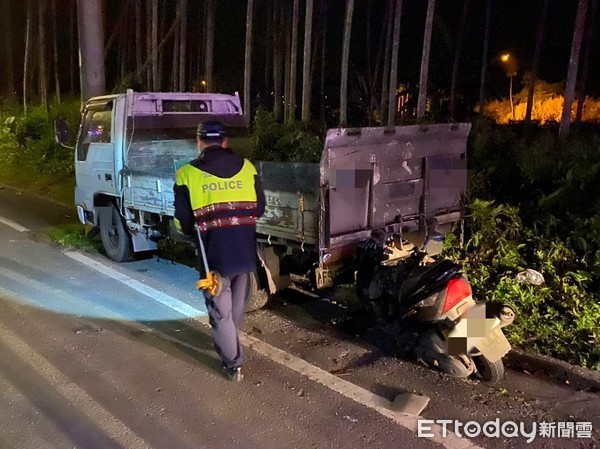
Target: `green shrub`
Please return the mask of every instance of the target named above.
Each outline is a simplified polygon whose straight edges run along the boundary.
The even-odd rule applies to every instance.
[[[260,108],[256,112],[253,131],[251,136],[252,152],[251,158],[255,160],[301,162],[319,162],[323,146],[323,141],[310,127],[310,125],[302,122],[280,123],[275,120],[274,114]]]

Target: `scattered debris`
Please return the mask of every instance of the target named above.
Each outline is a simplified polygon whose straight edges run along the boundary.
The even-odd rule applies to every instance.
[[[344,419],[346,419],[353,423],[357,423],[358,421],[358,419],[350,417],[351,416],[345,415],[344,414]]]
[[[544,284],[545,282],[544,276],[539,272],[535,270],[529,268],[517,274],[515,280],[516,278],[517,283],[533,285],[538,286]]]
[[[430,398],[426,396],[419,395],[411,393],[404,393],[397,395],[392,403],[392,410],[405,414],[413,416],[419,416],[421,413],[427,406],[430,400]]]

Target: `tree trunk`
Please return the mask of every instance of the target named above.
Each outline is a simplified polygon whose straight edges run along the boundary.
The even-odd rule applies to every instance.
[[[327,0],[321,0],[320,11],[322,32],[321,55],[321,68],[320,91],[320,99],[321,97],[320,107],[321,119],[323,123],[326,123],[325,104],[325,82],[326,62],[327,22],[328,24],[327,17]]]
[[[9,98],[13,98],[15,94],[15,83],[14,76],[12,34],[12,24],[10,2],[5,2],[4,9],[4,24],[3,22],[5,33],[5,46],[7,58],[6,63],[7,87]]]
[[[417,111],[417,119],[419,120],[424,117],[426,110],[428,84],[429,64],[431,40],[436,0],[428,0],[427,16],[426,18],[422,56],[421,65]]]
[[[272,71],[273,67],[273,56],[275,43],[274,40],[274,34],[273,30],[275,26],[274,21],[274,14],[275,6],[273,2],[268,2],[265,8],[266,20],[266,27],[264,32],[265,46],[264,72],[263,91],[265,94],[265,98],[269,98],[273,91],[271,84],[273,77]]]
[[[152,10],[151,3],[147,0],[145,1],[146,17],[146,57],[148,62],[153,61],[154,57],[152,49]],[[153,87],[152,66],[151,65],[147,65],[148,69],[146,75],[147,84],[146,89],[151,91]]]
[[[172,63],[171,84],[170,89],[174,92],[178,90],[179,72],[178,74],[179,66],[179,50],[180,48],[179,41],[181,29],[179,28],[174,32],[173,47],[173,58]]]
[[[306,0],[306,10],[305,25],[304,44],[303,77],[302,100],[302,121],[310,121],[311,86],[310,70],[311,66],[312,36],[313,16],[313,0]]]
[[[395,0],[388,0],[386,11],[387,12],[386,21],[386,38],[384,64],[382,74],[382,89],[380,106],[381,114],[381,124],[386,123],[388,101],[390,96],[389,77],[390,79],[390,60],[392,53],[392,40],[394,25],[394,6]],[[395,96],[395,89],[394,91],[394,98]]]
[[[186,59],[187,37],[187,4],[188,0],[181,0],[181,10],[179,46],[179,91],[183,92],[187,90],[186,87]]]
[[[39,45],[39,75],[40,97],[41,104],[46,111],[48,108],[48,93],[46,71],[46,26],[45,22],[46,16],[46,0],[38,0],[38,14],[39,12],[38,21]]]
[[[293,0],[292,25],[292,36],[290,60],[290,91],[289,112],[288,121],[295,121],[296,117],[296,97],[297,75],[297,58],[299,14],[299,0]]]
[[[571,109],[574,98],[579,61],[580,52],[585,24],[585,19],[587,11],[588,0],[579,0],[576,17],[571,50],[564,101],[559,130],[559,136],[564,136],[569,133],[571,118]]]
[[[387,0],[385,10],[384,8],[383,26],[380,27],[380,33],[378,38],[377,53],[375,60],[375,64],[373,68],[369,83],[370,85],[369,90],[370,100],[369,127],[372,123],[372,117],[374,113],[378,108],[377,103],[377,90],[379,85],[379,81],[381,61],[383,54],[386,36],[386,27],[388,14],[390,14],[389,8],[390,4],[390,0]],[[381,124],[381,117],[379,123]],[[371,23],[369,19],[369,24]]]
[[[587,21],[585,37],[585,47],[581,72],[579,87],[577,94],[577,105],[575,122],[578,127],[581,123],[583,114],[583,109],[586,97],[588,72],[592,46],[594,39],[598,4],[598,0],[592,0],[591,9]]]
[[[142,65],[142,15],[141,0],[135,0],[135,43],[136,67],[135,72],[138,73]]]
[[[154,53],[150,52],[151,56],[142,66],[140,70],[137,74],[138,78],[145,71],[150,68],[154,60],[154,56],[158,57],[157,56],[163,49],[166,44],[167,44],[178,28],[180,22],[180,16],[176,16],[175,20],[174,20],[169,29],[162,40],[157,47],[158,51]]]
[[[151,43],[152,65],[152,87],[153,91],[159,91],[159,76],[158,45],[158,0],[151,0]]]
[[[27,17],[26,20],[25,48],[24,62],[23,79],[23,105],[25,116],[27,113],[27,105],[28,83],[28,75],[29,61],[31,49],[32,29],[32,0],[26,0]]]
[[[245,55],[244,78],[244,119],[246,128],[249,128],[252,116],[251,109],[251,90],[252,48],[253,6],[254,0],[247,0],[246,32],[245,43]]]
[[[340,110],[339,127],[345,127],[347,123],[347,88],[348,80],[349,58],[351,35],[352,24],[354,5],[354,0],[346,0],[346,10],[343,43],[342,51],[341,72],[340,95]]]
[[[69,73],[70,93],[73,94],[75,93],[75,58],[76,54],[75,49],[75,42],[77,35],[77,11],[76,0],[72,0],[70,15],[71,22],[70,22],[69,45]]]
[[[491,21],[491,17],[493,6],[493,0],[487,0],[486,16],[484,34],[484,39],[482,61],[482,66],[480,80],[479,107],[479,114],[483,116],[485,97],[485,89],[487,74],[488,60],[489,44]]]
[[[51,0],[51,18],[53,26],[53,55],[54,69],[55,91],[55,99],[60,105],[61,101],[60,76],[58,53],[57,33],[56,10],[56,0]]]
[[[274,42],[273,71],[274,101],[273,108],[275,119],[281,120],[282,104],[282,79],[281,66],[283,61],[285,50],[285,41],[279,38],[284,29],[283,22],[284,15],[280,6],[276,4],[274,7],[274,11],[273,44]]]
[[[80,59],[81,95],[82,101],[85,101],[91,97],[99,95],[105,94],[104,47],[104,39],[102,15],[102,5],[101,0],[78,0],[78,21],[79,27]]]
[[[213,83],[213,63],[214,41],[214,36],[215,4],[215,0],[207,0],[206,11],[206,37],[205,41],[206,45],[205,50],[205,70],[206,92],[212,92],[214,88]]]
[[[124,27],[123,23],[128,15],[128,10],[129,2],[126,1],[121,4],[121,9],[117,20],[115,24],[107,42],[104,48],[104,54],[105,60],[117,36],[120,36],[126,26]]]
[[[286,54],[285,59],[285,78],[284,91],[285,89],[284,98],[284,120],[285,122],[289,121],[290,111],[290,99],[291,93],[290,89],[291,81],[291,59],[292,47],[291,43],[292,39],[291,37],[292,33],[291,28],[291,12],[283,6],[285,27],[287,31],[285,36],[286,40],[285,45]]]
[[[159,21],[158,36],[157,42],[161,42],[162,36],[166,35],[165,34],[165,30],[167,17],[167,6],[166,2],[159,2]],[[160,92],[163,88],[163,79],[164,53],[164,46],[157,47],[158,63],[158,89]],[[178,26],[182,22],[175,20],[173,22],[178,22]],[[176,11],[176,19],[179,17]],[[177,85],[179,80],[176,80]],[[177,27],[175,31],[180,28]]]
[[[396,0],[395,15],[393,33],[393,40],[389,81],[388,87],[389,89],[388,108],[387,125],[391,127],[395,125],[396,98],[397,82],[398,55],[399,51],[399,40],[401,23],[401,19],[403,0]]]
[[[531,72],[528,89],[528,94],[525,117],[524,120],[526,126],[530,126],[534,99],[535,86],[537,79],[537,75],[540,55],[545,33],[546,21],[549,3],[549,0],[544,0],[544,2],[540,22],[537,35],[536,42],[532,64]]]
[[[450,117],[453,122],[456,118],[456,91],[459,67],[460,65],[460,57],[462,50],[463,43],[466,30],[467,19],[471,0],[464,0],[463,10],[457,39],[453,65],[450,98]]]

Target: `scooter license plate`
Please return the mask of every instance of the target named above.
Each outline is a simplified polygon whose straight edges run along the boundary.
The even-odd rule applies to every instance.
[[[497,327],[490,332],[485,338],[478,342],[476,346],[483,356],[494,362],[500,359],[510,351],[511,346],[501,328]]]

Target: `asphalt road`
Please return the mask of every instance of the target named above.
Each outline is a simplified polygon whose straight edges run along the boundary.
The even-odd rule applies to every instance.
[[[249,346],[244,382],[235,385],[223,378],[204,321],[205,308],[194,288],[196,271],[157,257],[118,266],[99,255],[72,252],[48,242],[42,233],[47,227],[75,220],[74,211],[6,189],[0,189],[0,409],[0,449],[59,448],[363,448],[509,447],[600,448],[600,397],[539,376],[509,371],[502,385],[493,389],[475,382],[448,378],[412,362],[388,356],[384,345],[356,336],[331,324],[341,316],[338,307],[293,291],[282,294],[268,309],[248,315],[244,340]],[[429,420],[491,421],[532,423],[591,422],[591,438],[549,438],[538,436],[528,445],[523,437],[452,436],[434,441],[415,435],[416,420],[391,412],[388,407],[396,394],[412,391],[432,398],[421,418]]]

